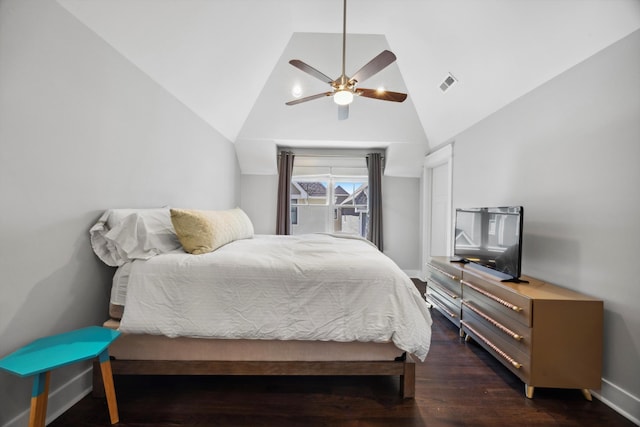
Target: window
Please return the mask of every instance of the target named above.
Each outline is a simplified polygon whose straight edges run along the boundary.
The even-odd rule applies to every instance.
[[[337,150],[324,152],[310,151],[298,151],[295,157],[290,188],[291,214],[291,234],[295,235],[319,232],[352,234],[366,237],[369,217],[369,205],[368,171],[366,160],[367,153],[354,150],[346,151]]]
[[[358,179],[345,180],[337,178],[333,185],[334,193],[335,221],[334,232],[342,232],[350,234],[357,234],[365,238],[367,233],[368,213],[368,179],[365,177]]]
[[[366,238],[368,215],[368,176],[340,176],[328,174],[330,175],[311,175],[293,176],[291,184],[292,235],[319,232],[342,233],[359,235]]]

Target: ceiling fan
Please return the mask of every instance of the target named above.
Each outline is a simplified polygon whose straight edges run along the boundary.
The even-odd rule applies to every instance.
[[[385,50],[375,57],[349,78],[345,73],[346,41],[346,18],[347,0],[344,0],[343,13],[342,65],[342,74],[335,80],[300,60],[294,59],[288,62],[293,66],[327,83],[332,87],[329,91],[286,102],[286,105],[294,105],[324,97],[332,96],[334,101],[338,106],[338,120],[347,120],[349,113],[349,105],[353,100],[355,96],[360,96],[387,101],[402,102],[406,99],[407,94],[382,90],[359,88],[357,85],[385,68],[396,60],[396,56],[390,50]]]

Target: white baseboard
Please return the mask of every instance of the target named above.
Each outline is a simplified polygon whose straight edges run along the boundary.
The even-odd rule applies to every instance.
[[[50,423],[69,409],[92,391],[92,368],[90,367],[77,375],[55,390],[50,391],[48,398],[46,424]],[[1,427],[23,427],[29,424],[30,406],[27,409]],[[105,415],[108,420],[108,412]],[[28,400],[27,404],[30,405]]]
[[[618,386],[603,378],[602,381],[602,386],[599,392],[592,391],[593,396],[605,404],[637,425],[640,426],[640,398],[631,394]]]

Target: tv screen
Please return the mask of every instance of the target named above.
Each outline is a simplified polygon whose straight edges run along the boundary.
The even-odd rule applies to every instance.
[[[523,209],[522,205],[514,207],[474,208],[456,210],[454,250],[454,255],[465,261],[469,261],[507,275],[506,279],[512,278],[517,279],[521,274],[521,262]]]

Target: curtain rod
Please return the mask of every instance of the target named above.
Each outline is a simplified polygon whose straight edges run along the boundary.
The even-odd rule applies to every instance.
[[[363,157],[363,155],[353,154],[300,154],[293,152],[291,153],[293,153],[295,157],[304,157],[302,158],[311,157],[328,157],[349,158],[359,158]],[[385,156],[384,154],[380,153],[382,158],[386,157]],[[366,153],[364,156],[365,156],[372,153]],[[280,157],[280,153],[278,153],[278,157]],[[283,150],[286,151],[288,150]]]

